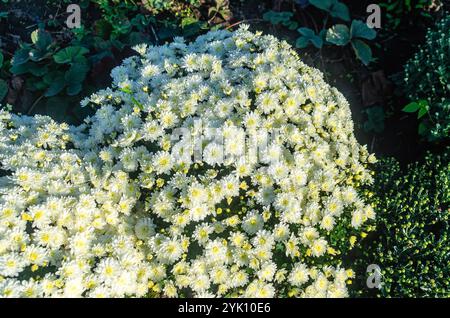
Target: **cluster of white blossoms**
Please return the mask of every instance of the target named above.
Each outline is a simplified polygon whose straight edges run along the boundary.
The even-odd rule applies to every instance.
[[[112,72],[113,87],[101,91],[82,102],[99,109],[79,127],[56,123],[46,116],[29,117],[0,111],[0,297],[181,297],[345,297],[352,271],[342,267],[342,257],[375,216],[373,209],[359,198],[357,188],[372,181],[367,165],[376,159],[355,140],[349,105],[343,96],[324,82],[321,72],[302,63],[288,44],[241,27],[235,32],[215,31],[199,37],[191,44],[178,37],[173,43],[157,47],[137,46],[138,55],[127,59]],[[274,138],[268,138],[267,131],[278,131]],[[175,138],[177,128],[185,133]],[[194,155],[199,148],[203,154],[199,158]],[[200,137],[201,143],[189,142]]]

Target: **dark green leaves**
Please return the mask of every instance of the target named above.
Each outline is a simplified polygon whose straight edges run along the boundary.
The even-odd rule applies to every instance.
[[[353,39],[351,43],[357,57],[359,59],[363,62],[364,65],[368,65],[373,59],[372,56],[372,52],[370,48],[366,43],[361,40],[357,39]]]
[[[336,2],[332,7],[330,12],[331,16],[341,19],[345,21],[349,21],[350,20],[350,16],[348,8],[344,3],[341,3],[337,1]]]
[[[363,41],[360,39],[366,39],[371,40],[376,37],[376,31],[368,27],[364,22],[357,20],[353,20],[350,29],[345,25],[341,24],[337,24],[327,30],[326,39],[328,42],[339,46],[344,46],[350,43],[352,44],[352,47],[358,59],[359,59],[366,65],[370,63],[373,60],[371,48]]]
[[[312,0],[308,1],[314,6],[329,13],[332,17],[338,18],[345,21],[350,21],[350,16],[348,7],[343,3],[342,3],[337,0]]]
[[[44,30],[40,29],[36,29],[38,30],[33,31],[31,35],[31,39],[37,50],[41,51],[45,51],[49,49],[49,48],[52,43],[52,39],[50,34]]]
[[[311,43],[317,48],[322,48],[323,44],[323,40],[320,35],[316,35],[314,31],[311,29],[303,27],[296,30],[303,36],[299,37],[296,42],[296,47],[300,48],[304,48],[308,46],[310,42]]]
[[[383,107],[379,106],[375,106],[373,107],[368,108],[364,111],[367,115],[368,120],[364,123],[363,127],[366,132],[369,132],[382,133],[384,130],[385,115],[384,112]]]
[[[425,115],[428,111],[429,107],[428,102],[425,100],[418,100],[420,101],[410,103],[403,108],[402,111],[410,113],[413,113],[418,111],[418,117],[419,119]]]
[[[417,118],[419,119],[426,115],[429,111],[430,107],[428,101],[426,100],[418,100],[420,101],[410,103],[403,108],[402,111],[410,113],[414,113],[417,112]],[[418,127],[418,131],[419,135],[423,136],[427,134],[429,132],[429,128],[426,123],[422,122],[421,122]]]
[[[79,46],[72,46],[65,48],[56,53],[53,58],[56,63],[62,64],[66,64],[74,62],[79,62],[84,60],[85,59],[83,55],[89,52],[89,50],[83,47]]]
[[[90,68],[89,61],[85,56],[90,50],[80,45],[74,45],[58,50],[53,41],[49,33],[41,29],[32,32],[31,37],[32,44],[23,44],[21,48],[15,52],[12,62],[11,72],[16,75],[31,74],[33,77],[28,77],[26,83],[28,88],[33,91],[44,91],[44,97],[51,97],[59,94],[65,89],[68,96],[77,95],[82,89],[82,85]]]
[[[12,61],[12,66],[24,64],[25,63],[29,60],[30,56],[29,55],[30,51],[29,48],[25,47],[15,51]]]
[[[63,78],[62,76],[58,78],[55,78],[50,84],[50,85],[44,95],[44,96],[49,97],[54,96],[61,92],[64,88],[65,87],[65,83]]]
[[[358,20],[353,20],[351,25],[350,32],[352,38],[361,38],[369,40],[371,40],[375,39],[376,35],[376,31],[368,26],[367,24],[362,21]]]
[[[340,46],[344,46],[348,44],[350,42],[351,38],[350,32],[349,28],[345,25],[341,24],[337,24],[327,30],[326,39],[329,42],[336,45]]]
[[[263,15],[263,19],[275,25],[281,24],[291,30],[295,30],[298,26],[297,22],[291,20],[293,14],[294,13],[285,11],[283,12],[269,11]]]

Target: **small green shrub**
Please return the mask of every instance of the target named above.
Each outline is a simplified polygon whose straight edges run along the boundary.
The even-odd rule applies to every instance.
[[[404,86],[405,92],[408,97],[413,103],[404,108],[404,111],[411,112],[419,111],[418,118],[424,118],[419,128],[419,132],[430,140],[437,140],[445,138],[449,136],[450,128],[450,16],[446,15],[443,19],[438,22],[434,28],[429,30],[426,37],[426,42],[420,48],[413,58],[409,60],[405,67],[404,78]],[[418,107],[422,104],[425,107]]]
[[[424,162],[411,164],[406,170],[402,170],[398,162],[394,159],[385,159],[378,164],[374,186],[365,191],[365,196],[371,200],[377,214],[377,229],[375,237],[367,240],[360,250],[362,257],[358,257],[359,277],[359,295],[366,296],[391,297],[450,297],[450,153],[448,149],[444,155],[427,155]],[[366,284],[367,275],[363,276],[369,264],[377,264],[381,269],[381,289],[367,289]]]

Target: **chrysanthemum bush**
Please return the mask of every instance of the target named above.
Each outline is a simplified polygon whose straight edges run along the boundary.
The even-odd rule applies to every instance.
[[[423,162],[414,163],[402,169],[397,161],[391,158],[382,160],[376,167],[377,175],[373,186],[363,192],[373,203],[377,212],[377,231],[372,238],[368,238],[358,249],[362,255],[357,258],[355,271],[362,274],[357,281],[357,295],[363,296],[392,297],[450,297],[450,149],[446,149],[442,154],[428,154]],[[377,264],[381,271],[380,288],[364,289],[368,275],[364,275],[368,264]]]
[[[5,174],[0,179],[0,296],[18,296],[154,297],[160,296],[333,297],[348,296],[347,285],[354,275],[352,269],[342,267],[342,258],[365,232],[370,231],[374,210],[357,195],[357,188],[373,181],[367,164],[376,160],[355,140],[349,105],[343,96],[324,82],[320,72],[302,63],[289,45],[272,37],[250,32],[244,27],[235,32],[223,31],[211,32],[188,44],[178,37],[173,43],[158,47],[137,46],[139,55],[128,59],[112,72],[113,87],[94,94],[82,103],[87,107],[97,107],[96,113],[79,127],[56,123],[47,116],[30,117],[1,112],[0,141],[0,161]]]
[[[450,134],[450,15],[445,14],[443,18],[438,21],[434,27],[429,29],[426,36],[426,41],[419,49],[412,59],[411,58],[405,66],[404,77],[404,90],[410,100],[416,102],[420,100],[424,100],[428,102],[427,110],[427,114],[420,130],[429,140],[444,140],[448,138]]]

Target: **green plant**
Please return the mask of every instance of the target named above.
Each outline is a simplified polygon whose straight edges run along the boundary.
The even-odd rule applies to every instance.
[[[42,29],[37,29],[31,35],[31,39],[32,43],[23,43],[20,48],[15,53],[13,57],[10,70],[13,75],[28,75],[26,84],[28,89],[32,91],[42,91],[45,97],[55,96],[64,90],[66,94],[70,96],[77,95],[82,89],[84,80],[90,68],[88,60],[85,56],[89,51],[87,48],[80,46],[69,46],[65,48],[60,48],[58,44],[54,41],[49,33]]]
[[[431,17],[430,13],[426,9],[432,5],[434,1],[432,0],[386,0],[378,3],[385,13],[385,21],[386,25],[385,28],[389,30],[395,30],[402,24],[408,24],[418,20],[420,16],[427,18]]]
[[[339,0],[309,0],[309,3],[318,8],[328,13],[330,16],[341,19],[345,21],[350,21],[350,15],[348,7],[343,3],[338,1]]]
[[[357,273],[359,285],[357,294],[361,296],[396,297],[450,297],[450,149],[446,149],[442,155],[428,154],[423,162],[410,164],[406,169],[402,169],[397,161],[391,158],[383,160],[377,164],[374,185],[364,190],[364,196],[373,206],[377,214],[377,231],[365,241],[359,250],[360,255],[357,262],[359,269]],[[367,276],[366,269],[369,264],[377,264],[381,269],[381,289],[368,289],[366,285]]]
[[[102,33],[110,36],[114,45],[121,49],[131,44],[129,40],[133,40],[131,46],[145,41],[147,34],[157,37],[152,41],[167,40],[174,36],[181,35],[187,37],[195,36],[207,29],[208,29],[207,17],[198,17],[193,11],[199,9],[202,4],[199,0],[172,0],[168,1],[156,0],[147,0],[140,2],[132,0],[89,0],[93,3],[102,11],[102,18],[96,22],[97,27]],[[225,16],[228,8],[224,1],[215,1],[209,5],[209,13],[215,17],[219,15]]]
[[[363,125],[363,129],[367,132],[381,133],[384,131],[385,123],[385,118],[386,116],[384,110],[382,106],[374,106],[366,109],[364,111],[367,115],[367,119],[364,123]]]
[[[291,30],[295,30],[298,26],[297,22],[291,20],[292,16],[293,18],[293,13],[288,11],[280,12],[273,11],[269,11],[265,13],[264,12],[263,19],[267,21],[268,21],[274,25],[278,25],[280,24],[286,27]]]
[[[275,25],[280,24],[292,30],[296,29],[300,35],[295,42],[296,47],[301,48],[306,48],[311,44],[320,50],[324,45],[334,45],[344,47],[350,45],[355,53],[357,58],[366,65],[373,61],[372,52],[370,46],[363,40],[373,40],[376,36],[376,31],[368,27],[367,24],[359,20],[352,20],[350,26],[343,24],[334,24],[330,27],[327,27],[329,18],[334,18],[349,22],[351,20],[348,7],[343,3],[336,0],[311,0],[310,3],[315,7],[325,12],[322,30],[316,30],[306,27],[297,28],[298,23],[292,20],[293,16],[293,12],[286,11],[280,12],[269,11],[264,14],[263,18]]]
[[[297,38],[296,45],[296,47],[301,48],[306,48],[310,43],[314,45],[315,47],[319,49],[323,47],[325,30],[324,29],[321,33],[317,34],[311,29],[306,27],[301,27],[303,28],[298,28],[297,30],[301,35],[301,36]]]
[[[405,112],[414,112],[418,111],[418,118],[422,119],[418,131],[429,140],[438,140],[448,138],[450,131],[450,16],[446,15],[436,25],[434,28],[428,30],[426,37],[426,41],[419,49],[415,56],[406,63],[404,70],[404,90],[407,96],[412,102],[403,109]]]
[[[366,65],[370,63],[373,59],[372,56],[372,52],[370,48],[363,40],[373,40],[376,36],[376,31],[373,29],[368,27],[367,24],[359,20],[353,20],[350,29],[344,24],[337,24],[327,30],[326,36],[326,40],[330,43],[334,44],[338,46],[346,46],[350,43],[357,57]]]
[[[228,5],[228,1],[226,0],[215,0],[213,4],[208,10],[208,15],[209,21],[213,20],[218,16],[225,20],[227,20],[231,15],[231,11]]]

